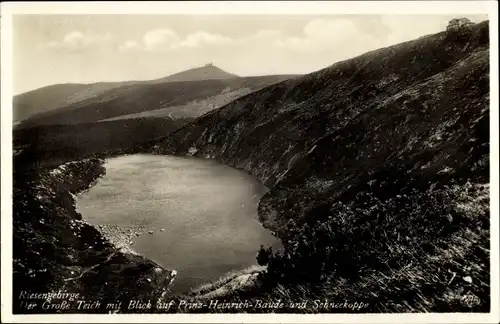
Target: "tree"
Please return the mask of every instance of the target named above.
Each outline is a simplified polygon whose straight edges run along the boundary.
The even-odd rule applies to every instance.
[[[260,248],[258,252],[256,257],[258,264],[262,266],[267,265],[273,252],[272,251],[272,247],[267,248],[267,249],[262,245],[260,245]]]
[[[454,30],[458,29],[462,27],[469,27],[473,24],[469,19],[464,17],[465,18],[454,19],[450,20],[450,21],[447,27],[447,30]]]

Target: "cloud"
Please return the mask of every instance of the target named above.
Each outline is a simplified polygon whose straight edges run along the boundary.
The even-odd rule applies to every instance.
[[[311,54],[326,53],[332,53],[332,59],[345,59],[372,50],[417,38],[421,36],[445,30],[446,24],[453,16],[433,15],[387,15],[371,21],[377,25],[372,25],[377,31],[371,30],[369,18],[361,22],[349,17],[314,19],[305,24],[300,32],[294,35],[287,34],[283,31],[274,29],[267,29],[259,30],[251,34],[233,38],[205,31],[197,31],[182,37],[175,31],[167,28],[150,30],[139,40],[130,40],[120,46],[121,51],[171,52],[180,50],[201,49],[206,49],[211,46],[228,48],[237,51],[253,52],[257,51],[264,52],[276,51],[280,53],[307,53]],[[82,41],[75,35],[74,42]],[[385,29],[385,32],[380,33],[380,28]]]
[[[127,40],[125,43],[118,47],[120,52],[129,51],[133,51],[138,50],[139,46],[139,45],[136,41],[132,40]]]
[[[252,52],[257,51],[268,53],[273,50],[282,53],[293,51],[315,53],[334,50],[345,52],[347,48],[353,49],[351,53],[358,53],[362,48],[373,47],[374,39],[362,31],[349,19],[315,19],[306,24],[300,35],[287,35],[282,30],[268,29],[259,30],[254,33],[236,38],[231,38],[223,35],[200,31],[193,32],[184,37],[180,37],[173,29],[159,29],[148,31],[140,41],[128,41],[120,46],[121,51],[135,51],[168,52],[193,49],[206,49],[211,45],[216,51],[218,47],[231,48],[236,51]],[[134,42],[134,46],[126,45],[130,42]]]
[[[207,32],[203,31],[199,31],[194,33],[190,34],[182,41],[178,44],[178,48],[186,47],[193,48],[201,46],[214,44],[217,45],[227,45],[233,43],[231,38],[216,34],[211,34]]]
[[[182,36],[174,30],[166,28],[150,30],[137,38],[124,41],[118,48],[120,52],[142,52],[147,59],[165,59],[164,53],[169,55],[169,60],[174,60],[184,66],[200,64],[204,61],[210,61],[243,75],[251,75],[281,73],[306,73],[326,67],[337,62],[357,56],[369,51],[407,41],[429,34],[444,31],[448,22],[454,16],[434,15],[388,15],[384,16],[342,16],[310,19],[297,31],[293,32],[279,27],[257,30],[249,34],[230,37],[205,30],[198,30]],[[85,44],[80,35],[74,35],[67,40],[68,43]],[[155,57],[154,53],[163,53]]]
[[[121,52],[151,52],[174,53],[183,57],[187,60],[199,61],[199,53],[203,52],[204,57],[215,62],[222,62],[225,67],[229,65],[236,70],[249,70],[241,73],[256,74],[278,73],[283,65],[292,66],[300,73],[308,72],[318,69],[378,47],[380,41],[376,37],[359,28],[352,20],[343,18],[314,19],[305,24],[300,32],[294,35],[278,29],[266,29],[258,30],[250,34],[232,38],[222,35],[205,31],[196,31],[182,37],[175,31],[170,29],[157,29],[146,32],[140,40],[128,40],[119,47]],[[260,67],[265,67],[266,71],[256,71]]]
[[[415,39],[427,35],[440,32],[446,30],[446,27],[451,19],[456,18],[464,17],[464,15],[397,15],[386,15],[381,18],[383,24],[389,29],[389,33],[387,35],[387,45],[391,45]],[[474,22],[480,22],[487,19],[487,15],[465,15],[467,17]]]
[[[444,30],[448,21],[444,16],[424,16],[387,16],[376,19],[357,20],[349,17],[316,18],[308,21],[298,33],[292,34],[287,34],[279,30],[262,30],[247,36],[238,39],[233,43],[238,45],[231,51],[235,57],[241,57],[240,64],[235,64],[233,70],[242,70],[241,66],[258,67],[263,64],[259,62],[267,62],[266,69],[276,66],[283,66],[294,67],[290,71],[301,73],[310,72],[373,50],[420,37],[424,35],[438,32]],[[264,73],[267,71],[252,71],[251,74]]]
[[[253,56],[257,56],[262,60],[272,60],[278,65],[286,64],[295,66],[294,70],[301,73],[321,68],[342,60],[349,58],[380,47],[380,41],[378,37],[357,26],[352,20],[343,18],[331,19],[314,19],[307,22],[299,33],[290,34],[277,30],[262,30],[238,41],[242,52],[251,52]]]
[[[135,51],[164,52],[168,52],[181,49],[192,49],[202,47],[209,45],[227,45],[232,43],[232,39],[222,35],[209,33],[205,31],[198,31],[188,34],[186,37],[182,38],[173,30],[169,29],[156,29],[147,32],[140,41],[130,40],[127,41],[118,48],[122,51]]]
[[[378,30],[374,31],[370,27],[370,23],[377,23],[373,20],[357,21],[350,18],[314,19],[305,24],[300,33],[293,35],[286,35],[278,31],[261,31],[240,43],[251,40],[255,48],[265,48],[269,53],[273,50],[281,55],[295,56],[298,62],[301,58],[315,59],[317,64],[326,66],[335,62],[353,57],[369,51],[407,41],[426,35],[444,31],[448,22],[454,16],[430,15],[388,15],[380,17],[380,21],[377,26]],[[472,20],[477,21],[485,20],[479,16]],[[379,30],[381,24],[384,31]]]
[[[327,39],[335,41],[344,41],[354,34],[359,32],[353,21],[345,19],[326,20],[324,19],[317,19],[309,22],[304,28],[303,32],[305,36],[309,39],[319,40],[323,40]]]
[[[158,29],[147,32],[142,39],[146,50],[156,51],[159,50],[167,50],[172,48],[172,47],[180,42],[180,38],[176,32],[172,30],[168,29]]]
[[[58,41],[51,41],[46,44],[46,47],[50,49],[71,51],[75,52],[87,49],[93,46],[97,46],[109,43],[114,38],[110,33],[100,34],[85,34],[79,31],[73,31],[64,35],[62,39]]]
[[[445,30],[447,24],[449,20],[447,17],[439,16],[433,16],[427,15],[423,17],[416,15],[387,15],[382,17],[382,22],[389,30],[386,36],[386,41],[387,45],[391,45],[411,40],[426,35],[438,32]]]

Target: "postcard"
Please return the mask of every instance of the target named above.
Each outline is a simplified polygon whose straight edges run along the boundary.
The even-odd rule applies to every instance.
[[[225,1],[173,2],[122,2],[2,3],[2,246],[2,322],[54,322],[373,323],[498,323],[499,289],[498,146],[498,5],[494,1],[268,2]]]

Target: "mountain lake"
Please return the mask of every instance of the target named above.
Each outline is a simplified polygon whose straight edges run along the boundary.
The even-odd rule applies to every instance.
[[[256,254],[261,244],[279,249],[280,243],[258,220],[257,209],[259,199],[265,194],[267,188],[252,176],[244,172],[219,163],[214,160],[146,154],[135,154],[106,159],[106,175],[87,191],[77,197],[77,207],[83,218],[93,225],[114,225],[120,227],[142,227],[146,229],[145,233],[134,237],[131,247],[133,251],[154,261],[166,268],[176,270],[178,274],[170,290],[174,292],[186,292],[198,285],[214,281],[230,271],[243,269],[256,264]]]

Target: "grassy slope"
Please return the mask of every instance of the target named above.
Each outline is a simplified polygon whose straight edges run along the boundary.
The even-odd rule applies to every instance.
[[[265,76],[256,77],[178,82],[141,82],[113,88],[93,96],[37,115],[27,119],[21,125],[25,127],[60,124],[73,124],[91,122],[164,108],[189,104],[196,100],[202,100],[206,98],[241,89],[257,90],[272,84],[289,78],[291,76]],[[198,113],[195,105],[191,115],[200,116],[203,112]]]
[[[214,66],[191,69],[179,72],[163,78],[153,80],[141,81],[107,82],[101,82],[90,84],[59,84],[47,86],[20,94],[13,98],[13,103],[14,121],[18,121],[26,119],[34,115],[50,111],[62,107],[74,104],[79,101],[97,97],[106,91],[117,87],[135,84],[150,84],[171,82],[190,81],[214,79],[226,79],[237,78],[238,76],[226,72]]]
[[[253,92],[251,88],[244,87],[233,90],[229,89],[213,96],[193,101],[186,104],[151,110],[134,114],[123,115],[116,117],[102,120],[105,121],[127,119],[146,117],[170,117],[175,119],[180,118],[196,118],[210,111],[221,107],[240,97]]]
[[[329,298],[370,302],[369,311],[485,311],[489,309],[489,105],[489,38],[488,23],[484,22],[468,29],[432,35],[365,54],[309,75],[280,83],[238,99],[182,128],[150,149],[155,153],[188,154],[191,148],[196,148],[195,156],[209,157],[252,173],[272,188],[260,203],[259,212],[264,224],[277,232],[284,242],[285,252],[272,257],[265,285],[262,290],[239,294],[256,298]],[[480,298],[481,303],[470,309],[460,300],[472,294]]]
[[[92,84],[60,84],[48,86],[37,89],[24,93],[18,95],[13,98],[13,121],[20,121],[37,114],[42,113],[83,100],[94,97],[107,90],[126,84],[117,82],[115,83],[110,82],[108,83],[103,82]]]

